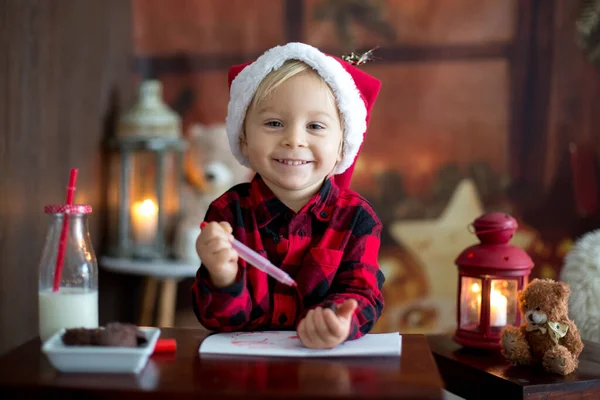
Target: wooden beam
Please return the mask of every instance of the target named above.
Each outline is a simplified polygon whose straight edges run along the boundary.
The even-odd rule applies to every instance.
[[[304,20],[304,0],[286,0],[284,10],[284,18],[286,42],[298,42],[302,41]]]
[[[545,163],[547,140],[548,112],[549,108],[553,58],[554,20],[555,0],[531,0],[526,2],[522,2],[517,6],[518,18],[515,46],[510,58],[511,87],[510,156],[510,168],[512,180],[520,181],[525,187],[531,188],[543,181],[543,170]]]
[[[376,64],[418,62],[436,62],[507,58],[513,53],[512,44],[508,42],[493,42],[488,44],[458,45],[406,46],[399,45],[379,48],[376,52]],[[212,54],[182,54],[151,56],[137,56],[135,62],[135,71],[145,77],[157,77],[164,74],[195,73],[199,72],[220,70],[225,71],[232,65],[248,62],[257,58],[260,53],[240,54]],[[333,49],[323,49],[326,53],[336,54],[340,51]]]

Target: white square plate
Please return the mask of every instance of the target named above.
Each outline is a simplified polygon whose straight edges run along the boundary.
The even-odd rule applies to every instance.
[[[42,347],[42,352],[46,354],[51,364],[57,369],[62,372],[91,373],[138,373],[146,364],[153,351],[160,334],[160,329],[153,327],[138,328],[146,335],[147,343],[143,346],[134,348],[128,347],[94,346],[66,346],[62,341],[62,336],[66,330],[64,329],[56,333],[45,342]]]

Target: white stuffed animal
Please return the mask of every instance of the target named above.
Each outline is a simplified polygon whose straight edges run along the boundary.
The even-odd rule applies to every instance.
[[[576,241],[573,247],[565,257],[561,271],[560,280],[569,284],[571,288],[571,294],[569,300],[569,314],[579,329],[581,338],[600,343],[600,230],[595,230],[584,235]]]
[[[195,243],[200,231],[199,225],[203,220],[210,203],[234,185],[250,181],[253,172],[239,163],[232,154],[230,148],[224,124],[206,125],[196,124],[190,127],[189,134],[190,147],[186,164],[186,185],[184,185],[182,218],[177,228],[174,246],[175,257],[190,263],[200,263],[196,252]]]

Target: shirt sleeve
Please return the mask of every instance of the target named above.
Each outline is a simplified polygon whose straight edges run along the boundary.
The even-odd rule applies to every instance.
[[[202,263],[198,270],[191,290],[193,309],[200,323],[209,330],[227,332],[241,330],[249,324],[252,307],[252,299],[247,285],[246,268],[238,264],[238,272],[235,282],[230,286],[223,288],[216,288],[211,281],[207,270]],[[226,221],[235,227],[233,214],[230,209],[216,207],[213,202],[205,215],[205,222],[217,222]]]
[[[349,299],[355,299],[358,305],[352,319],[348,340],[358,339],[370,332],[382,313],[384,306],[384,299],[381,291],[385,278],[378,264],[378,258],[382,226],[381,222],[372,209],[362,207],[357,213],[350,237],[346,245],[340,266],[332,283],[330,292],[324,301],[313,308],[318,306],[335,309],[335,306]]]

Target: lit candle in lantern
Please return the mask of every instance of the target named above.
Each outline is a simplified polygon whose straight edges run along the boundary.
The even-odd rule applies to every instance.
[[[507,298],[498,291],[492,288],[490,295],[490,326],[502,326],[506,325],[507,317]],[[470,301],[470,308],[475,315],[479,315],[481,308],[481,303],[482,299],[481,292],[481,286],[477,283],[473,283],[471,286],[472,297]]]
[[[138,244],[146,245],[150,245],[154,243],[157,234],[158,218],[158,208],[154,202],[148,198],[143,201],[134,203],[132,207],[132,222],[134,238]]]
[[[494,289],[492,289],[490,296],[490,326],[502,326],[506,325],[507,317],[507,298]]]

